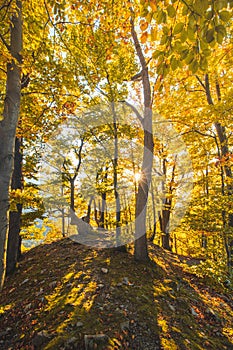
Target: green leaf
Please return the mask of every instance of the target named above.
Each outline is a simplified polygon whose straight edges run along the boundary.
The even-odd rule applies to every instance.
[[[163,44],[167,43],[168,39],[168,36],[165,34],[163,34],[161,38],[160,45],[165,45]]]
[[[186,58],[189,53],[189,51],[190,50],[186,49],[182,51],[180,55],[180,59],[183,60]]]
[[[193,60],[189,66],[189,67],[193,74],[195,74],[197,71],[199,67],[198,61],[197,60]]]
[[[184,16],[188,14],[189,12],[189,8],[185,5],[183,5],[182,15]]]
[[[209,49],[205,49],[202,51],[203,55],[207,57],[211,55],[211,50]]]
[[[164,11],[160,10],[161,11],[158,11],[156,18],[156,20],[158,24],[166,23],[166,13]]]
[[[208,0],[197,0],[193,3],[193,7],[195,11],[202,15],[204,14],[204,13],[208,8],[209,7]]]
[[[202,56],[200,60],[200,66],[201,70],[206,71],[208,67],[208,62],[206,58],[207,57]]]
[[[188,32],[185,30],[183,30],[180,35],[180,39],[183,44],[187,39],[188,35]]]
[[[215,9],[219,11],[220,10],[224,9],[222,8],[227,8],[227,0],[219,0],[215,2]]]
[[[158,50],[155,50],[152,55],[153,58],[156,59],[161,55],[163,55],[163,52]]]
[[[188,26],[187,33],[187,38],[192,41],[193,41],[197,40],[195,38],[195,33],[193,29],[189,27]]]
[[[222,35],[226,36],[227,32],[226,33],[226,29],[223,25],[219,25],[215,27],[215,31],[222,34]]]
[[[169,34],[169,30],[171,30],[166,26],[164,26],[163,28],[163,32],[166,36],[167,35]]]
[[[170,4],[167,8],[167,12],[169,17],[172,18],[174,18],[176,14],[176,12],[175,8],[171,5]]]
[[[206,34],[205,38],[206,36],[206,40],[208,43],[212,43],[210,42],[214,41],[214,29],[213,28],[208,30],[207,30]]]
[[[194,59],[194,55],[193,51],[190,51],[185,60],[185,61],[188,65],[191,64],[191,63]]]
[[[176,40],[174,43],[173,47],[176,52],[180,53],[184,50],[184,46],[182,44],[180,40]]]
[[[176,58],[174,57],[176,56],[172,56],[170,62],[171,67],[174,72],[178,67],[178,62]]]
[[[174,28],[173,30],[173,34],[175,35],[180,33],[183,29],[184,27],[184,23],[180,22],[181,23],[177,23]]]
[[[214,15],[214,11],[212,10],[208,10],[206,13],[205,17],[207,17],[205,18],[209,20],[212,19]]]
[[[224,37],[224,35],[220,32],[217,33],[217,38],[216,38],[218,43],[221,45],[223,41]]]
[[[219,12],[219,16],[222,21],[225,22],[229,21],[229,20],[231,17],[231,15],[229,11],[224,10],[224,11]]]

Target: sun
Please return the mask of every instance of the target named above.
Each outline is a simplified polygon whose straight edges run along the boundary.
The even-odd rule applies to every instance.
[[[141,178],[141,173],[140,172],[136,172],[134,175],[135,181],[138,182]]]

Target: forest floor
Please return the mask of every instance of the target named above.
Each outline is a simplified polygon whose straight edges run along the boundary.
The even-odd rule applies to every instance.
[[[51,243],[38,246],[24,254],[15,274],[7,278],[4,289],[0,297],[0,350],[33,349],[75,349],[79,350],[90,349],[107,349],[152,350],[160,349],[169,350],[233,349],[233,293],[220,286],[210,286],[207,281],[187,272],[187,268],[193,261],[165,251],[154,245],[149,246],[151,262],[147,264],[136,263],[130,253],[117,252],[109,249],[95,250],[78,244],[68,239],[64,239]],[[92,339],[91,335],[100,335]],[[95,346],[95,342],[100,344]]]

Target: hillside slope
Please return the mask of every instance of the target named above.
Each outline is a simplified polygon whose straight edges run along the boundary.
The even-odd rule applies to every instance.
[[[136,263],[131,255],[109,250],[93,250],[75,243],[68,239],[64,239],[52,243],[41,245],[25,253],[16,273],[7,279],[4,289],[0,298],[0,346],[1,350],[34,349],[100,349],[101,345],[90,345],[92,341],[102,343],[103,349],[155,350],[160,349],[170,350],[233,349],[233,302],[232,293],[206,286],[205,281],[201,281],[195,276],[186,272],[180,258],[174,254],[168,253],[155,246],[150,246],[151,263],[147,264]],[[93,340],[87,335],[103,334]]]

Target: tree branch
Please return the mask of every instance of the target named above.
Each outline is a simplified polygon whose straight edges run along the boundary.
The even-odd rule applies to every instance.
[[[2,42],[9,52],[10,52],[10,46],[6,41],[2,34],[0,32],[0,38]]]
[[[123,101],[119,101],[125,103],[126,105],[132,109],[138,119],[143,126],[143,124],[144,120],[140,113],[139,112],[136,107],[135,107],[131,104],[128,102],[124,100]]]

